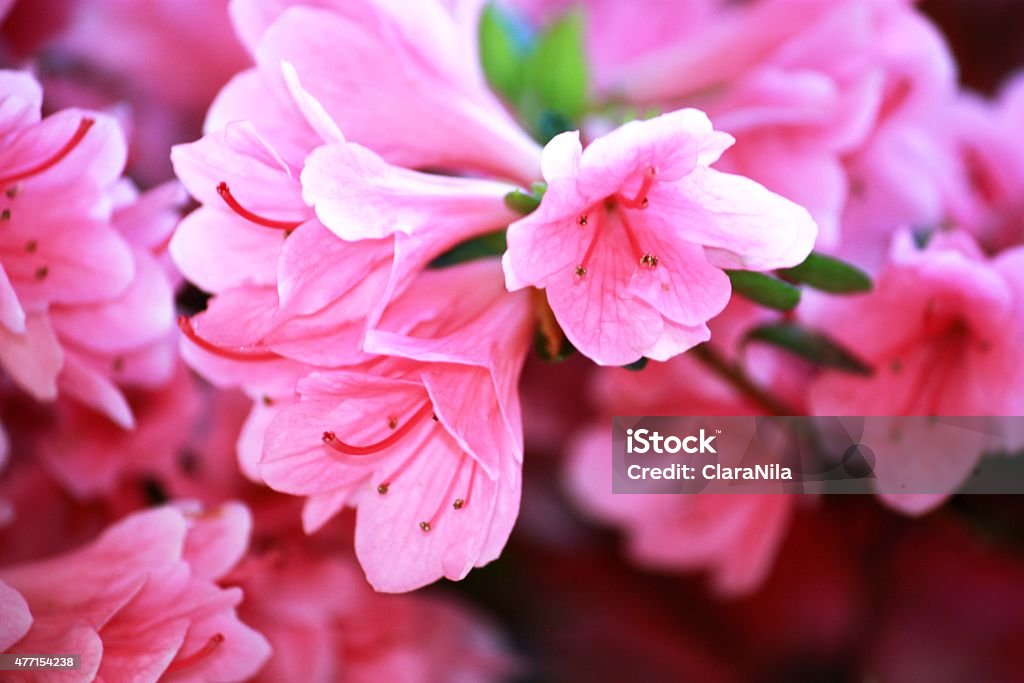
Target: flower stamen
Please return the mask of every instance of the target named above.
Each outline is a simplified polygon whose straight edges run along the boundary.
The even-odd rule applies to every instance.
[[[367,455],[379,452],[393,445],[399,441],[408,433],[423,419],[428,415],[433,414],[432,406],[429,401],[423,404],[409,419],[406,423],[394,429],[392,433],[378,442],[364,446],[352,445],[338,439],[335,433],[331,431],[325,431],[322,435],[322,441],[331,448],[347,455]],[[385,489],[386,494],[386,485],[382,485]]]
[[[281,230],[289,232],[294,230],[301,225],[304,221],[289,221],[270,219],[266,218],[247,209],[239,203],[232,193],[227,183],[223,181],[217,185],[217,192],[227,205],[238,215],[252,223],[277,230]]]
[[[619,193],[615,194],[615,198],[619,204],[625,208],[642,210],[648,208],[650,202],[649,201],[648,195],[654,183],[657,172],[653,166],[648,166],[646,170],[640,187],[637,193],[633,198],[629,198]]]
[[[230,348],[221,346],[203,338],[196,332],[188,316],[183,315],[178,317],[178,326],[186,337],[193,343],[208,352],[223,358],[240,361],[266,361],[280,359],[279,355],[264,348],[250,346]]]
[[[73,151],[84,138],[94,124],[96,120],[83,116],[78,127],[70,139],[55,153],[47,159],[34,166],[7,176],[0,178],[0,186],[7,186],[43,172],[56,165]],[[13,187],[7,191],[8,197],[13,198],[16,192]]]

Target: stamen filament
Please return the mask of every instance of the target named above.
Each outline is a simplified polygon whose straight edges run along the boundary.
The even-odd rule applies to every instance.
[[[322,439],[325,444],[336,451],[349,455],[369,455],[385,449],[395,444],[410,431],[424,418],[433,413],[432,405],[428,400],[410,418],[407,422],[394,430],[390,435],[375,443],[364,446],[360,446],[348,444],[338,439],[334,432],[327,431],[323,433]]]
[[[288,231],[294,230],[300,226],[303,221],[289,221],[269,219],[259,215],[247,209],[239,203],[232,193],[227,183],[222,181],[217,185],[217,192],[227,205],[237,214],[243,218],[255,224],[274,229]]]
[[[588,273],[588,265],[601,234],[604,224],[604,216],[600,213],[595,212],[592,216],[593,228],[593,235],[586,251],[580,263],[575,270],[576,275],[582,278]]]
[[[474,487],[476,473],[478,464],[474,458],[471,469],[468,489],[464,497],[457,499],[453,502],[453,508],[459,510],[468,507]]]
[[[616,200],[621,206],[631,209],[645,209],[649,204],[648,195],[653,185],[657,170],[653,167],[648,167],[645,172],[640,188],[634,198],[629,198],[618,192],[615,196]]]
[[[178,318],[179,328],[190,341],[204,350],[218,356],[232,360],[245,361],[266,361],[280,359],[279,355],[266,349],[255,347],[245,347],[229,348],[223,347],[200,337],[194,328],[190,319],[183,315]]]
[[[80,122],[78,128],[69,140],[53,155],[48,159],[28,169],[0,178],[0,186],[10,185],[45,171],[57,164],[72,152],[83,139],[94,124],[95,120],[84,116]]]
[[[619,212],[619,216],[622,222],[627,237],[638,263],[646,263],[645,252],[641,247],[639,241],[627,215],[623,212]]]
[[[468,454],[467,455],[464,451],[456,469],[450,478],[449,482],[438,506],[429,521],[420,523],[420,527],[424,532],[428,532],[436,527],[441,515],[445,510],[458,482]],[[461,505],[454,508],[460,509]]]

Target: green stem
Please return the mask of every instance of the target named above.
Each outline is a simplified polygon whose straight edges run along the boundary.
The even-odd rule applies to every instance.
[[[692,349],[691,353],[708,367],[724,379],[742,394],[752,400],[764,409],[769,415],[788,416],[797,414],[783,402],[772,396],[754,383],[739,365],[728,361],[706,343]]]

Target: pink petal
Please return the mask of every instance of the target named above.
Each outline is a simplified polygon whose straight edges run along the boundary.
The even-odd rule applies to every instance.
[[[186,278],[204,290],[215,293],[246,284],[265,285],[276,285],[278,261],[285,238],[281,231],[253,224],[240,217],[220,209],[204,206],[192,212],[180,222],[170,243],[170,252],[175,264]]]
[[[136,426],[131,408],[122,392],[110,379],[86,364],[74,353],[67,353],[59,381],[61,392],[74,398],[96,410],[124,429],[132,429]]]
[[[308,7],[288,8],[262,37],[256,60],[270,71],[284,61],[294,65],[306,90],[321,103],[349,139],[372,148],[393,163],[406,166],[481,170],[528,182],[536,176],[540,150],[510,118],[496,99],[483,88],[468,87],[461,73],[453,73],[433,60],[432,55],[417,54],[419,35],[432,25],[405,26],[399,13],[392,15],[385,9],[358,2],[332,12]],[[425,126],[433,132],[428,137],[418,133]],[[409,13],[408,6],[397,12]]]
[[[655,231],[675,231],[682,239],[709,247],[713,261],[718,267],[763,270],[793,266],[802,262],[810,252],[817,236],[817,226],[804,208],[768,191],[762,186],[744,177],[721,173],[712,169],[698,168],[674,185],[666,186],[656,184],[650,195],[651,208],[645,213],[645,222]]]
[[[25,334],[14,334],[0,326],[0,363],[11,378],[20,386],[39,401],[53,400],[57,395],[57,378],[65,362],[64,355],[47,315],[43,314],[30,314],[26,319]]]
[[[353,143],[323,146],[311,154],[302,173],[303,194],[307,202],[316,208],[317,215],[325,226],[343,239],[354,240],[385,237],[395,232],[412,234],[448,221],[476,225],[478,234],[499,229],[516,217],[504,204],[504,196],[514,188],[506,184],[420,173],[390,165],[371,151]]]
[[[1,263],[0,265],[0,324],[7,328],[10,333],[17,334],[24,334],[26,330],[25,314],[17,295]]]

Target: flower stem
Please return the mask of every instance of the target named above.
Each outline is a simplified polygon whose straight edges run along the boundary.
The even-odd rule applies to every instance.
[[[797,414],[783,402],[772,396],[753,382],[739,365],[728,361],[705,342],[692,349],[691,353],[709,368],[724,379],[742,394],[760,406],[770,415],[789,416]]]

